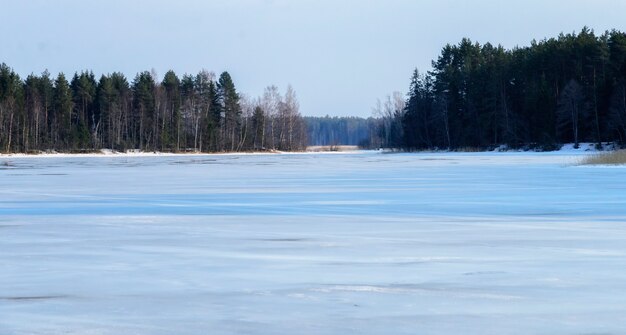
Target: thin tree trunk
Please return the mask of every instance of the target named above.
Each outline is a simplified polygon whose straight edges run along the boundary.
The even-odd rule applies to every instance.
[[[597,142],[598,146],[601,146],[601,142],[600,127],[598,111],[597,104],[597,100],[596,79],[596,70],[594,66],[593,73],[593,88],[594,102],[595,122],[597,138]]]
[[[13,115],[14,117],[13,111],[11,111],[9,120],[8,139],[6,148],[6,152],[9,153],[10,151],[11,144],[12,140],[12,133],[13,119]]]

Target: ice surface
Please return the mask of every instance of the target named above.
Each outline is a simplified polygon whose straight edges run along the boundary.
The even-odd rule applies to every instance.
[[[0,157],[0,334],[139,334],[626,334],[626,168],[573,165],[581,156],[575,153],[488,153],[384,154],[367,152],[354,154],[215,155],[144,157],[107,156],[93,157]]]

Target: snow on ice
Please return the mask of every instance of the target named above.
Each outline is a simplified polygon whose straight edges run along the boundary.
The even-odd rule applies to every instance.
[[[575,165],[582,154],[569,151],[557,153],[453,153],[399,154],[363,153],[339,154],[107,156],[85,157],[0,157],[0,334],[160,334],[626,334],[626,169]]]

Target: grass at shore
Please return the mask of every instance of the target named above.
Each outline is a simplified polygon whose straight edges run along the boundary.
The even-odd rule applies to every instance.
[[[591,155],[583,159],[580,164],[583,165],[619,165],[626,164],[626,150],[617,150],[614,151],[599,153]]]

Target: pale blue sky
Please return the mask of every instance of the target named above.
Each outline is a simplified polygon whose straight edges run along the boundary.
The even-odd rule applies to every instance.
[[[585,24],[598,32],[613,28],[626,31],[626,0],[501,1],[493,0],[458,1],[446,0],[390,0],[384,1],[280,0],[176,1],[154,0],[148,1],[114,0],[100,1],[78,0],[0,0],[0,62],[5,62],[22,75],[47,69],[55,75],[60,71],[72,74],[76,70],[91,69],[97,74],[122,71],[131,79],[137,72],[154,68],[161,76],[170,68],[180,74],[195,73],[204,68],[218,73],[226,69],[231,73],[239,90],[253,96],[260,95],[266,85],[275,84],[283,91],[290,82],[297,92],[303,115],[348,115],[369,116],[377,98],[396,90],[406,92],[413,67],[426,71],[444,44],[457,42],[464,36],[482,43],[487,41],[509,47],[528,44],[533,39],[556,36],[560,32],[579,31]]]

